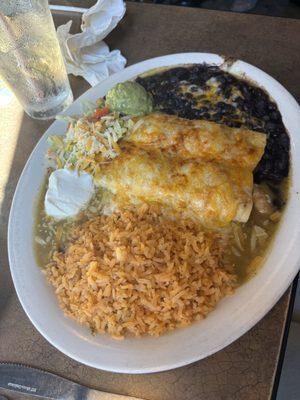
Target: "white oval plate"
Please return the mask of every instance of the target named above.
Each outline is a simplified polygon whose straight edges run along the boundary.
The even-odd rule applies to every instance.
[[[54,122],[40,140],[31,155],[20,178],[14,197],[10,214],[8,236],[8,244],[10,267],[14,283],[20,302],[31,321],[38,330],[51,344],[70,357],[89,366],[105,370],[126,373],[146,373],[167,370],[188,364],[208,356],[220,350],[241,336],[262,318],[278,300],[290,284],[298,271],[300,256],[300,206],[299,202],[300,182],[300,108],[292,96],[276,81],[268,75],[255,67],[239,60],[226,70],[238,75],[245,75],[266,89],[272,98],[276,101],[291,139],[291,157],[292,163],[290,196],[281,225],[265,264],[256,277],[239,288],[234,295],[221,301],[215,310],[204,320],[184,329],[180,329],[158,338],[127,339],[123,341],[116,341],[104,335],[92,336],[88,330],[63,315],[59,308],[52,288],[48,285],[35,260],[33,248],[33,219],[36,197],[45,175],[46,169],[44,158],[47,147],[46,139],[51,134],[64,134],[67,124],[62,121]],[[81,113],[81,102],[85,100],[93,101],[107,92],[116,83],[130,79],[152,68],[188,63],[204,63],[220,65],[224,62],[222,57],[213,54],[199,53],[187,53],[164,56],[148,60],[129,67],[90,89],[72,104],[65,114],[69,115]]]

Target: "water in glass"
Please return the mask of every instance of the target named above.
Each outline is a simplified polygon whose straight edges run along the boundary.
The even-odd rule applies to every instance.
[[[47,0],[6,0],[0,2],[0,76],[14,92],[26,111],[31,117],[45,119],[52,118],[63,110],[72,102],[73,98],[53,21]]]

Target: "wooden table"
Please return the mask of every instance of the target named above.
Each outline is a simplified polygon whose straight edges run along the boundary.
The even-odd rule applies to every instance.
[[[30,153],[38,140],[50,123],[32,120],[25,115],[14,97],[8,103],[0,105],[0,203],[1,207],[0,288],[0,360],[22,363],[48,370],[87,385],[109,391],[138,396],[151,400],[265,400],[271,398],[291,297],[290,288],[274,308],[253,329],[227,348],[204,360],[172,371],[147,375],[123,375],[99,371],[80,364],[65,356],[49,344],[33,327],[20,306],[10,277],[6,246],[6,234],[8,215],[12,197],[20,173]],[[300,99],[300,21],[296,20],[210,11],[198,9],[129,3],[127,15],[107,41],[111,48],[119,48],[127,58],[129,64],[159,55],[179,52],[196,51],[217,53],[242,59],[258,66],[279,80],[296,98]],[[72,88],[76,97],[89,87],[83,79],[71,77]],[[71,17],[75,21],[74,30],[79,28],[79,16],[61,13],[55,15],[56,23],[61,24]],[[20,395],[7,395],[12,399],[22,399]]]

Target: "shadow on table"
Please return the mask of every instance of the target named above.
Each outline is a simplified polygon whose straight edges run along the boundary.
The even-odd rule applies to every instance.
[[[5,120],[7,136],[6,144],[7,150],[1,161],[6,170],[6,177],[3,178],[3,195],[0,212],[1,220],[0,234],[1,242],[1,247],[0,294],[0,318],[2,313],[5,312],[7,304],[14,292],[12,281],[10,274],[9,268],[7,246],[7,232],[9,213],[13,196],[19,177],[27,159],[33,147],[49,124],[49,122],[39,122],[37,130],[34,122],[24,114],[20,105],[13,99],[12,104],[7,107],[1,117]],[[2,129],[0,135],[4,134]],[[3,175],[3,168],[1,172]]]
[[[1,174],[2,197],[0,191],[0,277],[0,315],[5,312],[7,304],[14,292],[13,285],[9,269],[7,246],[7,232],[9,213],[14,193],[19,177],[26,162],[29,156],[36,144],[53,120],[43,121],[34,120],[26,115],[14,97],[12,97],[11,103],[0,108],[1,119],[0,124],[0,145],[3,151],[0,155],[1,170]],[[76,98],[88,89],[89,85],[82,79],[70,77],[71,85]]]
[[[0,315],[5,312],[8,303],[14,291],[13,285],[9,269],[7,246],[7,230],[9,213],[13,196],[19,177],[26,162],[32,150],[44,132],[54,120],[40,121],[31,119],[23,112],[22,108],[14,96],[10,95],[8,100],[0,103],[0,163],[1,167],[0,174]],[[58,11],[53,13],[56,26],[63,24],[72,19],[73,23],[72,28],[73,33],[78,32],[80,28],[80,14],[67,13]],[[89,85],[82,79],[69,76],[70,81],[75,97],[77,97],[88,89]],[[2,92],[0,94],[1,100],[3,100]]]

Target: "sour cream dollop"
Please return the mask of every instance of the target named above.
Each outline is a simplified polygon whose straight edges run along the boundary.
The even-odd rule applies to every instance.
[[[76,216],[81,210],[87,206],[93,195],[94,191],[94,185],[92,176],[85,172],[80,172],[67,169],[59,169],[52,172],[49,178],[48,189],[46,193],[44,202],[45,210],[48,215],[57,219],[62,219]]]

